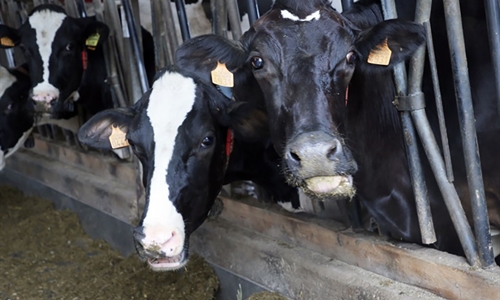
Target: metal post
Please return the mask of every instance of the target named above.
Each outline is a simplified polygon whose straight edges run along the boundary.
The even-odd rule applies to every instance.
[[[448,41],[450,50],[455,88],[457,98],[459,122],[461,127],[462,142],[464,150],[467,177],[472,208],[474,228],[478,244],[480,256],[483,266],[488,266],[493,265],[494,261],[486,202],[476,133],[474,111],[472,101],[468,71],[460,7],[458,0],[444,0],[445,17],[448,35]]]
[[[190,38],[190,32],[189,25],[185,9],[185,5],[183,0],[175,0],[175,4],[176,6],[181,33],[183,41],[184,41]]]
[[[251,25],[260,17],[260,13],[258,8],[258,4],[257,0],[246,0],[246,7],[248,15],[250,25]]]
[[[426,29],[426,38],[429,61],[432,77],[433,84],[433,88],[435,96],[436,107],[441,136],[443,153],[447,176],[449,182],[453,182],[454,178],[452,166],[451,157],[445,120],[444,112],[439,81],[436,61],[433,42],[432,32],[431,27],[429,22],[425,22],[424,25]]]
[[[128,25],[128,29],[130,34],[135,61],[136,65],[139,75],[139,79],[141,86],[142,91],[141,95],[147,91],[149,87],[148,79],[147,78],[144,64],[139,43],[139,38],[136,29],[135,21],[133,17],[131,3],[130,5],[130,0],[122,0],[123,5],[125,12]]]
[[[412,189],[415,196],[415,202],[421,235],[423,244],[431,244],[436,242],[436,237],[430,207],[430,202],[428,196],[427,188],[421,165],[420,155],[417,144],[417,135],[411,119],[411,115],[409,111],[400,111],[400,116],[401,124],[405,138],[405,143],[408,159],[408,165],[411,177]],[[399,63],[394,70],[394,78],[398,96],[403,96],[407,94],[406,77],[406,72],[404,63]],[[395,4],[393,0],[382,1],[385,20],[386,19],[398,18]],[[416,86],[410,82],[410,88]],[[422,64],[423,66],[423,59],[421,56]]]
[[[169,0],[162,0],[163,15],[165,20],[166,29],[167,37],[168,37],[167,41],[169,52],[170,61],[173,62],[174,60],[174,56],[175,52],[179,45],[179,40],[176,33],[175,25],[173,19],[173,14],[171,6]]]
[[[226,0],[227,12],[229,19],[229,20],[231,27],[232,39],[237,40],[241,38],[242,34],[239,9],[236,0]]]
[[[498,0],[485,0],[486,17],[489,37],[489,41],[492,59],[492,64],[494,72],[496,87],[497,110],[500,115],[500,17],[500,5]]]
[[[213,18],[212,17],[213,21],[212,27],[213,25],[213,31],[216,35],[220,35],[227,38],[227,16],[226,1],[224,0],[212,0],[211,2],[211,6]]]
[[[346,11],[346,10],[350,9],[353,3],[353,0],[341,0],[342,7],[342,11]]]

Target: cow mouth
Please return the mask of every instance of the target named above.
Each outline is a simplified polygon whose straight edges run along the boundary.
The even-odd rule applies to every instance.
[[[355,189],[353,185],[353,180],[352,175],[336,175],[332,176],[318,176],[305,179],[302,188],[307,194],[317,197],[323,198],[327,198],[333,196],[337,198],[352,198],[355,193]]]
[[[188,253],[184,249],[180,254],[170,257],[162,257],[148,258],[147,261],[150,268],[154,271],[170,271],[177,270],[183,267],[187,264],[188,260],[186,253]]]

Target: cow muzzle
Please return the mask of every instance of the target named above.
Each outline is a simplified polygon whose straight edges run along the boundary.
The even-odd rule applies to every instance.
[[[301,188],[308,195],[318,198],[352,198],[355,192],[352,175],[357,171],[357,165],[351,155],[349,150],[344,147],[341,140],[327,133],[320,131],[302,133],[297,136],[288,143],[285,149],[284,159],[287,177],[290,184]]]
[[[185,241],[179,238],[180,235],[174,231],[162,236],[156,235],[152,237],[147,237],[144,233],[144,227],[140,226],[134,230],[134,241],[138,255],[143,260],[147,261],[150,268],[154,271],[170,271],[179,269],[185,266],[188,261],[188,251],[187,238]]]

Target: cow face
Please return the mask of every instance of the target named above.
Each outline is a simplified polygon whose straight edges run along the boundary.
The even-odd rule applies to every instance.
[[[34,113],[32,104],[28,99],[28,92],[30,83],[28,75],[18,70],[8,70],[0,66],[0,171],[5,165],[5,159],[13,153],[24,143],[32,129],[34,121]]]
[[[96,49],[107,37],[109,30],[105,24],[97,21],[93,18],[85,18],[77,19],[67,16],[65,12],[61,7],[54,5],[42,5],[35,8],[31,13],[27,21],[17,30],[4,25],[0,25],[0,47],[8,48],[20,45],[29,66],[32,85],[30,92],[31,99],[35,102],[37,112],[49,115],[55,118],[63,117],[74,110],[74,101],[79,99],[78,90],[86,64],[87,55],[91,56]]]
[[[178,269],[187,263],[189,235],[204,221],[217,195],[221,189],[230,148],[231,134],[228,138],[228,119],[240,106],[232,107],[230,101],[212,85],[201,84],[174,71],[167,71],[154,82],[152,89],[132,108],[108,110],[98,113],[82,126],[79,132],[79,139],[83,144],[102,149],[110,149],[110,143],[108,139],[112,131],[112,126],[117,126],[124,132],[135,154],[143,165],[143,181],[146,197],[146,206],[139,226],[135,229],[134,236],[140,257],[147,258],[152,270],[167,270]],[[238,124],[248,127],[245,120],[239,119]],[[250,113],[248,107],[241,107],[245,112]],[[237,124],[233,129],[238,131]]]
[[[352,176],[358,168],[342,136],[348,132],[346,118],[349,106],[349,85],[354,72],[380,72],[407,58],[423,41],[423,27],[414,23],[396,20],[382,22],[378,20],[371,26],[359,26],[330,7],[329,1],[276,1],[272,10],[258,20],[242,38],[239,45],[229,45],[212,36],[203,36],[195,38],[197,44],[206,46],[204,55],[199,51],[191,57],[186,50],[184,58],[197,67],[204,64],[201,58],[220,60],[222,56],[226,57],[236,73],[247,74],[248,81],[256,80],[264,95],[266,109],[269,116],[271,136],[277,151],[284,160],[283,167],[291,184],[301,187],[305,192],[317,197],[351,197],[354,192]],[[372,64],[367,61],[381,61],[387,57],[387,49],[391,52],[388,60],[379,65]],[[367,23],[371,16],[366,14],[361,21]]]

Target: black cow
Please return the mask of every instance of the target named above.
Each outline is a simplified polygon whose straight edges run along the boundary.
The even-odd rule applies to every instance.
[[[29,101],[29,95],[30,81],[25,66],[10,70],[0,66],[0,171],[5,167],[5,159],[11,155],[27,141],[32,145],[32,139],[28,140],[33,127],[34,117],[33,105],[28,105]]]
[[[265,128],[265,114],[248,103],[234,102],[223,94],[210,82],[210,78],[186,77],[174,69],[164,70],[151,88],[134,107],[108,110],[98,113],[82,126],[79,132],[79,139],[83,144],[102,149],[111,149],[109,138],[114,125],[124,132],[135,154],[141,161],[143,168],[143,182],[146,193],[146,204],[140,224],[135,230],[134,236],[139,254],[142,258],[147,259],[153,270],[172,270],[180,268],[187,263],[189,235],[205,220],[210,209],[223,184],[230,180],[255,180],[266,188],[279,201],[293,201],[292,206],[298,208],[298,197],[296,189],[287,185],[272,154],[273,149],[258,141],[241,141],[240,136],[252,137]],[[232,131],[236,138],[232,146]]]
[[[29,97],[36,103],[36,111],[56,119],[69,118],[76,115],[75,102],[85,108],[91,115],[106,108],[113,107],[109,86],[105,82],[107,77],[102,46],[109,34],[109,29],[104,23],[96,21],[95,17],[79,18],[74,18],[67,16],[63,8],[56,5],[41,5],[34,8],[30,14],[28,19],[18,30],[4,25],[0,25],[0,47],[7,48],[21,46],[29,66],[32,84]],[[153,48],[152,36],[143,30],[145,53]],[[155,74],[154,63],[146,63],[148,74]],[[153,55],[145,55],[149,60],[153,60]]]
[[[237,44],[210,35],[194,38],[183,50],[183,58],[190,63],[193,71],[206,68],[208,62],[219,61],[225,62],[241,81],[251,84],[256,80],[264,94],[264,104],[269,115],[271,136],[275,147],[283,160],[283,167],[291,183],[302,188],[310,194],[325,199],[337,196],[352,196],[356,186],[356,195],[376,221],[381,233],[395,238],[417,243],[421,240],[401,126],[397,111],[392,104],[395,94],[391,67],[409,57],[424,41],[424,30],[420,25],[404,20],[384,20],[379,1],[358,1],[350,10],[340,14],[330,7],[329,1],[277,1],[271,11],[259,19]],[[429,179],[428,186],[437,237],[436,248],[455,253],[463,253],[435,182]],[[498,202],[498,189],[488,188],[490,202]],[[427,178],[431,178],[429,166],[425,165]],[[435,39],[441,43],[447,39],[440,36]],[[481,56],[484,61],[490,56]],[[497,125],[499,119],[491,121]],[[492,132],[489,139],[496,135]]]

